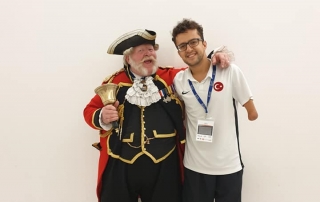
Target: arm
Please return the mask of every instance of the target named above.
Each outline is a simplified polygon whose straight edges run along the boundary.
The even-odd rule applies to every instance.
[[[232,87],[232,94],[233,98],[239,102],[242,106],[246,108],[247,114],[250,121],[256,120],[258,118],[258,114],[256,110],[255,106],[253,102],[253,96],[248,84],[242,72],[239,67],[234,64],[232,64],[224,71],[231,71]]]
[[[113,121],[118,120],[118,117],[117,108],[119,104],[118,100],[114,105],[109,105],[103,106],[101,99],[98,95],[95,95],[90,102],[85,108],[83,112],[84,118],[87,124],[93,128],[99,130],[107,130],[111,129],[111,124],[109,124]]]
[[[213,65],[220,64],[218,65],[222,68],[225,68],[229,66],[231,61],[232,63],[234,60],[234,56],[233,52],[229,51],[225,46],[221,46],[223,47],[220,47],[211,52],[208,56],[209,59],[210,57]]]
[[[258,114],[256,110],[255,106],[252,99],[251,99],[243,105],[246,109],[248,115],[248,119],[251,121],[253,121],[257,119],[258,118]]]

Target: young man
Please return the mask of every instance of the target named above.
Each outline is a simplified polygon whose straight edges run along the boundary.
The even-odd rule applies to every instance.
[[[187,129],[186,138],[186,145],[184,159],[185,175],[183,193],[183,202],[226,202],[241,202],[241,197],[243,166],[240,153],[237,108],[238,103],[245,107],[247,111],[249,120],[255,120],[258,115],[252,100],[252,94],[246,81],[241,71],[236,65],[232,64],[226,69],[216,68],[206,56],[206,50],[207,44],[204,39],[202,26],[191,20],[184,19],[173,28],[172,35],[172,39],[178,51],[178,53],[185,63],[189,65],[189,69],[177,73],[174,82],[176,90],[180,98],[184,101],[185,105]]]
[[[100,95],[94,96],[84,110],[84,118],[89,126],[100,131],[100,141],[96,146],[100,151],[98,182],[97,193],[100,202],[137,202],[139,196],[142,202],[180,202],[182,181],[180,177],[182,165],[179,160],[184,149],[185,133],[183,122],[183,108],[181,102],[175,95],[173,85],[173,79],[180,69],[158,67],[156,62],[158,46],[155,42],[156,32],[148,30],[134,30],[121,36],[112,43],[108,50],[109,54],[123,55],[124,67],[110,77],[104,80],[103,84],[113,83],[117,84],[119,88],[116,93],[116,103],[104,106]],[[224,63],[228,63],[224,53],[219,53],[215,59]],[[119,122],[119,131],[111,126],[114,121]]]

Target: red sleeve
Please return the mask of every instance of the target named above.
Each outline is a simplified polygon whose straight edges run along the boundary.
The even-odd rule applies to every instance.
[[[99,117],[100,113],[101,110],[104,106],[101,99],[99,95],[95,95],[87,105],[84,110],[83,112],[84,118],[87,124],[94,129],[101,130],[103,130],[100,125]],[[124,71],[118,71],[120,72],[116,72],[113,76],[106,80],[101,84],[103,84],[111,82],[117,84],[120,82],[122,82],[131,83],[130,79],[127,77]]]
[[[104,106],[100,97],[98,96],[100,95],[95,95],[87,105],[84,110],[83,112],[84,118],[87,124],[91,127],[98,130],[102,130],[99,123],[99,115],[102,108]]]
[[[164,68],[160,67],[158,71],[160,77],[165,80],[168,86],[173,84],[173,79],[175,78],[176,74],[182,70],[188,69],[186,68],[188,67],[184,68]]]

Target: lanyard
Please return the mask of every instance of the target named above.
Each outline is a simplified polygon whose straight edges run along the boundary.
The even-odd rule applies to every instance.
[[[216,66],[213,66],[212,74],[212,78],[211,78],[209,87],[208,91],[207,100],[207,105],[205,105],[197,93],[191,81],[188,79],[189,84],[193,93],[198,101],[202,106],[205,110],[205,113],[208,114],[208,109],[207,107],[211,98],[212,89],[213,87],[213,83],[215,78]]]

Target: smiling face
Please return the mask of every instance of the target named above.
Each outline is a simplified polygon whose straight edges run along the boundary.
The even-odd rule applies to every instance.
[[[152,44],[144,44],[134,47],[131,54],[126,58],[127,63],[130,64],[131,70],[134,74],[141,76],[149,76],[155,73],[158,69],[157,64],[156,58],[157,58],[156,52]]]
[[[191,68],[195,67],[202,63],[202,62],[206,60],[205,53],[205,52],[207,45],[206,41],[204,41],[200,40],[198,45],[194,46],[195,47],[190,47],[190,45],[193,46],[193,44],[191,44],[193,40],[191,39],[201,39],[196,29],[191,29],[193,30],[188,30],[185,32],[178,34],[175,39],[175,43],[177,47],[182,46],[180,45],[184,46],[185,43],[190,43],[186,46],[186,50],[182,51],[178,51],[179,54],[183,61]]]

